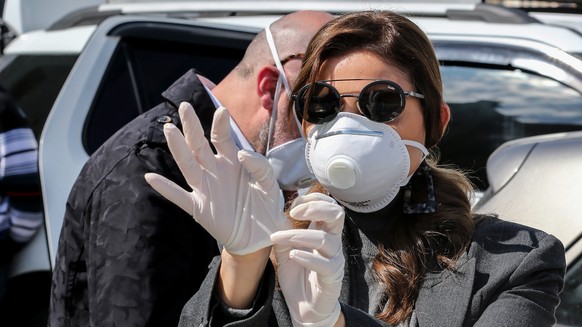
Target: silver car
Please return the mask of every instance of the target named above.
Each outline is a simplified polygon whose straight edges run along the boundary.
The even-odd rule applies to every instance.
[[[487,164],[490,186],[475,209],[485,213],[494,212],[506,219],[541,229],[558,237],[563,243],[566,249],[566,258],[568,269],[566,275],[566,284],[561,296],[561,303],[557,313],[558,321],[561,326],[582,326],[582,214],[577,205],[581,198],[582,190],[582,132],[570,132],[531,137],[508,142],[496,150],[489,159]]]
[[[444,5],[435,3],[367,1],[202,1],[167,4],[154,2],[140,3],[110,3],[71,13],[45,30],[23,34],[10,43],[0,61],[0,80],[18,99],[29,116],[40,139],[40,163],[45,211],[45,228],[19,256],[13,268],[13,276],[35,276],[35,280],[46,281],[53,264],[68,193],[81,168],[91,154],[119,128],[144,111],[162,101],[160,93],[192,66],[212,80],[219,81],[240,59],[248,43],[258,31],[283,14],[300,9],[317,9],[337,13],[368,9],[391,9],[407,14],[426,32],[433,43],[441,64],[446,100],[452,110],[450,130],[443,139],[441,161],[458,165],[469,171],[479,191],[475,198],[476,207],[486,210],[499,198],[499,203],[511,201],[510,196],[495,197],[503,170],[492,164],[486,165],[488,157],[501,145],[511,140],[541,134],[582,130],[582,42],[582,36],[572,29],[545,23],[526,13],[492,6],[458,3]],[[582,323],[571,319],[581,307],[563,304],[558,314],[561,323],[577,326]],[[565,294],[582,284],[569,272]],[[555,234],[567,245],[573,241],[560,234]],[[532,223],[517,211],[520,216],[512,219]],[[575,267],[577,260],[572,258],[569,267]]]

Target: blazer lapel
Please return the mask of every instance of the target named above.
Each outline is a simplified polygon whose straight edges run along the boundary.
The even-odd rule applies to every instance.
[[[470,301],[475,273],[475,258],[468,259],[468,257],[465,253],[458,261],[459,265],[456,271],[452,272],[447,270],[437,273],[431,273],[427,274],[425,281],[419,292],[415,307],[415,311],[416,317],[420,326],[425,327],[431,326],[438,327],[444,326],[451,327],[462,326]]]

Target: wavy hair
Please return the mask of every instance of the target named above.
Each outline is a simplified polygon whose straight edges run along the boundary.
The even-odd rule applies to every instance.
[[[302,85],[315,82],[321,66],[328,59],[359,51],[370,51],[377,54],[388,63],[401,69],[410,79],[415,89],[426,97],[422,101],[424,125],[426,130],[425,146],[432,151],[431,159],[426,160],[432,174],[437,205],[436,213],[403,214],[402,197],[397,197],[388,216],[395,220],[389,236],[379,248],[380,252],[373,261],[373,268],[377,279],[386,289],[386,306],[376,317],[394,326],[410,317],[425,274],[431,270],[454,269],[456,261],[466,250],[471,240],[475,226],[468,196],[472,191],[472,186],[464,174],[456,169],[436,166],[436,146],[442,136],[441,115],[440,107],[443,102],[442,83],[438,62],[432,45],[423,31],[406,17],[389,11],[369,11],[346,14],[330,21],[313,38],[306,52],[294,89],[294,95]],[[424,179],[415,177],[411,179],[413,201],[421,201],[427,198],[427,187]],[[311,191],[327,193],[321,185],[316,185]]]

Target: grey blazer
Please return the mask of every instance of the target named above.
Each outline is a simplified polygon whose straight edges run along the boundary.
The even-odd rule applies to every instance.
[[[565,270],[564,248],[558,239],[541,231],[495,218],[489,218],[478,224],[469,251],[459,259],[456,270],[427,274],[419,293],[412,316],[403,326],[453,327],[458,326],[522,326],[526,327],[551,326],[555,323],[555,310],[559,302],[559,293],[562,289]],[[252,309],[241,312],[236,312],[225,308],[213,294],[214,284],[220,261],[218,256],[211,264],[210,271],[200,289],[184,307],[179,326],[292,326],[287,308],[281,293],[275,290],[275,278],[272,265],[267,268]],[[389,326],[349,303],[341,303],[347,326]],[[344,282],[343,288],[349,288],[349,283]]]

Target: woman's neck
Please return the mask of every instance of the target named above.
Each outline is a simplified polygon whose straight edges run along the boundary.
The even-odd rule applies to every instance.
[[[395,210],[402,207],[401,197],[399,194],[389,205],[377,211],[369,213],[364,213],[356,212],[346,208],[346,216],[360,232],[364,234],[369,240],[377,246],[385,241],[389,235],[394,222],[398,216],[402,214],[400,210]]]

